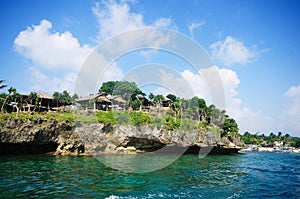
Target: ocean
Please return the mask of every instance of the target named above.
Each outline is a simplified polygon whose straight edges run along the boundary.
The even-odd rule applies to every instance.
[[[35,155],[0,156],[0,198],[13,198],[17,197],[26,198],[102,198],[117,199],[126,198],[130,199],[139,198],[233,198],[300,198],[300,154],[251,152],[241,154],[235,155],[214,155],[203,157],[202,158],[196,155],[184,155],[168,166],[164,168],[151,172],[143,173],[127,173],[123,171],[116,170],[104,165],[92,156],[67,157],[61,156]],[[158,164],[157,160],[167,158],[167,156],[161,156],[152,160],[147,164]],[[130,160],[138,162],[134,159],[144,155],[139,155],[135,156],[131,156]]]

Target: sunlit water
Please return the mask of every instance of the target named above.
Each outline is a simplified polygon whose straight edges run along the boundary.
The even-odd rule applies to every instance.
[[[264,153],[250,152],[242,155],[226,156],[208,156],[204,158],[200,158],[196,155],[185,155],[181,157],[175,162],[167,167],[153,172],[145,173],[126,173],[106,167],[93,157],[57,157],[41,155],[29,156],[0,156],[0,198],[7,198],[13,197],[54,198],[264,198],[268,197],[273,198],[300,198],[300,154]],[[157,161],[150,161],[146,164],[157,164]],[[137,159],[131,157],[134,162]]]

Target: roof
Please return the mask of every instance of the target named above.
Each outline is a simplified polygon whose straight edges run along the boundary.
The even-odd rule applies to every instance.
[[[90,94],[92,95],[82,97],[75,101],[78,102],[87,101],[93,99],[94,99],[101,95],[102,94]]]
[[[117,102],[118,103],[126,103],[126,101],[120,96],[112,96],[112,100]]]
[[[48,99],[52,99],[53,101],[54,97],[50,94],[45,92],[38,92],[37,94],[39,98]]]
[[[106,96],[102,96],[104,95],[97,93],[99,94],[93,94],[88,96],[82,97],[75,101],[78,102],[88,101],[94,99],[98,98],[97,99],[97,101],[100,102],[106,102],[110,103],[111,102]]]
[[[53,100],[54,98],[51,94],[44,92],[37,92],[37,96],[40,98],[45,99],[49,99]],[[24,96],[28,97],[30,94],[21,94]]]
[[[97,101],[100,102],[105,102],[110,103],[111,101],[105,96],[99,96]]]

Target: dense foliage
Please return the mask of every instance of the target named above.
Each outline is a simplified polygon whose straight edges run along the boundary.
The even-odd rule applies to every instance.
[[[77,93],[72,96],[66,91],[53,93],[53,98],[57,105],[63,107],[62,112],[52,113],[39,113],[38,115],[49,119],[51,117],[73,121],[90,122],[109,122],[113,124],[123,124],[142,125],[147,124],[154,128],[161,128],[162,126],[169,130],[181,129],[186,131],[199,129],[212,131],[221,137],[227,137],[230,139],[233,137],[240,136],[238,125],[234,119],[229,117],[224,110],[220,110],[213,105],[207,105],[205,100],[196,96],[190,99],[181,98],[169,93],[166,97],[162,95],[150,93],[147,99],[146,95],[134,82],[122,81],[109,81],[103,83],[99,90],[100,93],[115,95],[120,95],[126,100],[128,111],[99,111],[94,114],[75,114],[76,118],[69,112],[65,112],[65,106],[74,103],[78,97]],[[0,94],[0,104],[2,115],[0,119],[4,119],[8,117],[18,117],[22,119],[30,119],[37,115],[36,112],[40,112],[40,104],[41,100],[36,92],[31,92],[25,100],[21,96],[14,87],[10,87],[7,91]],[[250,144],[255,144],[266,145],[271,144],[275,141],[282,141],[293,146],[300,146],[300,139],[292,138],[288,133],[283,136],[281,132],[276,135],[272,133],[268,136],[255,134],[254,136],[247,131],[242,137],[245,143]],[[159,112],[142,112],[141,108],[144,104],[145,100],[148,100],[154,107],[158,108]],[[3,80],[0,80],[0,88],[2,91],[6,87]],[[160,107],[167,107],[170,109],[160,109]],[[30,103],[31,108],[26,109]],[[17,112],[16,116],[11,112]],[[19,110],[22,111],[18,116]],[[137,111],[129,111],[131,110],[139,110]]]
[[[300,138],[290,136],[288,133],[284,134],[282,132],[278,132],[277,135],[272,132],[268,135],[268,136],[264,134],[260,134],[256,133],[257,134],[252,134],[248,132],[246,132],[241,136],[243,141],[247,144],[254,144],[262,146],[273,146],[275,141],[284,143],[282,144],[285,145],[289,145],[295,147],[300,147]]]

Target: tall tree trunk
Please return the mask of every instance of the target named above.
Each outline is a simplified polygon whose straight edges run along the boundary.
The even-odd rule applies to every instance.
[[[9,94],[5,99],[1,108],[1,112],[3,112],[4,107],[7,100],[9,96]]]
[[[42,102],[42,97],[41,100],[39,103],[39,106],[38,111],[39,113],[41,108]]]

